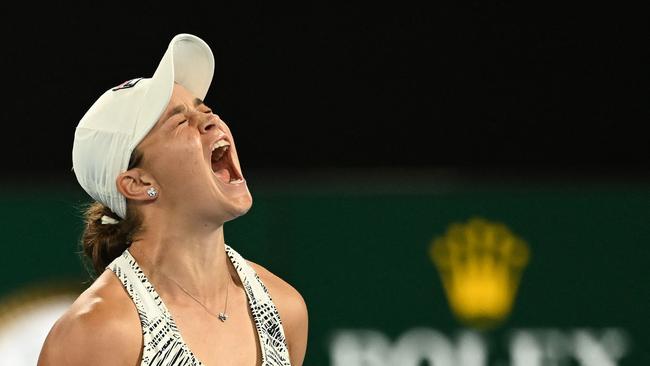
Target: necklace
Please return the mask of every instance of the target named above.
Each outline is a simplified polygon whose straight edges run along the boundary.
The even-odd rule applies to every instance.
[[[229,283],[227,283],[226,290],[226,298],[225,302],[224,311],[217,315],[213,313],[200,301],[177,282],[173,279],[169,277],[165,274],[161,272],[164,276],[173,282],[184,292],[204,308],[205,311],[211,315],[219,318],[223,322],[227,321],[228,316],[226,313],[227,307],[228,295]]]
[[[184,292],[195,301],[209,314],[213,316],[218,318],[224,323],[228,318],[228,314],[225,313],[228,308],[228,290],[230,287],[230,281],[226,281],[226,303],[223,308],[223,311],[218,314],[214,313],[198,299],[177,282],[172,278],[168,276],[165,273],[159,272],[168,279],[173,282]],[[226,273],[228,273],[228,268],[226,268]],[[149,268],[155,268],[150,265]],[[130,246],[133,248],[133,245]]]
[[[225,302],[224,311],[217,314],[212,313],[206,306],[188,291],[181,285],[176,281],[162,272],[159,272],[165,277],[173,282],[184,292],[200,305],[202,306],[207,313],[219,319],[223,322],[227,321],[228,315],[226,314],[228,299],[228,295],[229,285],[230,281],[227,281],[226,290],[226,297]],[[149,264],[150,268],[153,269],[153,266]]]

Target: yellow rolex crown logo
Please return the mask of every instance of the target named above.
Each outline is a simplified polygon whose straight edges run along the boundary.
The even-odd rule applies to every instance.
[[[449,226],[445,235],[434,239],[429,249],[430,257],[439,271],[450,307],[457,318],[462,322],[470,326],[483,329],[495,326],[510,313],[517,289],[521,273],[529,258],[529,251],[525,242],[516,236],[503,224],[491,222],[480,218],[475,218],[464,224],[454,223]]]

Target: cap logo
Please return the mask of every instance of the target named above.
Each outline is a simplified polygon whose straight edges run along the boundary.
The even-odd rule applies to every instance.
[[[119,85],[113,88],[112,87],[112,91],[115,91],[130,88],[134,86],[142,79],[144,78],[140,77],[138,78],[137,78],[126,81]]]

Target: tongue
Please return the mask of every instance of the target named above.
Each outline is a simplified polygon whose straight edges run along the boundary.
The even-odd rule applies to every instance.
[[[224,167],[225,168],[221,168],[215,171],[215,173],[219,179],[220,178],[223,181],[227,183],[230,182],[230,174],[229,169]]]
[[[228,164],[225,157],[217,161],[212,161],[212,168],[214,172],[214,173],[218,178],[226,183],[229,183],[231,178],[229,169]]]

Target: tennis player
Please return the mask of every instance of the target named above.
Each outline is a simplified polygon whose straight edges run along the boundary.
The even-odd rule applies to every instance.
[[[72,149],[73,169],[80,185],[95,200],[85,211],[85,230],[82,237],[82,245],[98,276],[51,328],[41,351],[38,365],[302,365],[307,345],[308,315],[305,301],[295,288],[260,265],[246,260],[224,241],[224,223],[245,214],[253,203],[239,162],[234,138],[226,123],[203,101],[213,78],[214,60],[210,48],[203,40],[191,34],[179,34],[172,39],[152,77],[133,79],[111,88],[98,98],[78,123]]]

